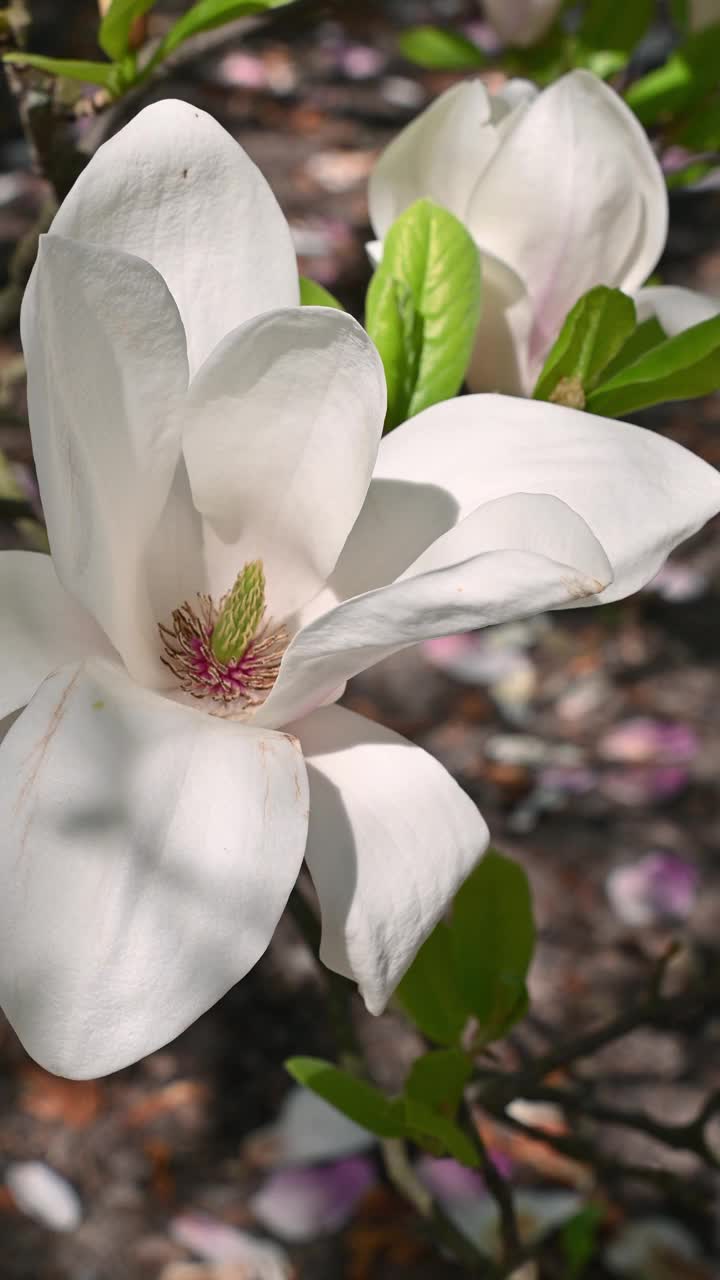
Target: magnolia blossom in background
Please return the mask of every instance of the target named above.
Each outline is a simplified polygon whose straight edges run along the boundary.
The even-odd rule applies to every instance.
[[[415,200],[427,196],[454,213],[468,228],[482,252],[483,308],[468,379],[471,389],[530,395],[548,352],[573,304],[590,288],[601,283],[636,295],[640,321],[655,313],[669,336],[718,312],[720,305],[711,298],[682,288],[641,288],[655,267],[666,243],[669,202],[662,172],[641,125],[616,92],[588,71],[577,69],[540,93],[526,81],[513,80],[492,96],[480,80],[464,82],[445,92],[385,148],[371,176],[369,187],[370,218],[378,240],[368,250],[376,261],[382,251],[381,242],[395,219]]]
[[[720,0],[688,0],[689,23],[691,30],[698,31],[720,22]]]
[[[484,8],[488,19],[503,42],[509,45],[520,47],[530,46],[540,39],[551,25],[562,6],[563,0],[484,0]]]
[[[720,477],[697,457],[653,433],[550,405],[493,396],[466,397],[429,408],[381,442],[386,392],[378,355],[362,328],[344,312],[298,306],[298,278],[288,227],[264,179],[233,140],[209,117],[185,104],[164,101],[145,110],[91,161],[42,241],[22,312],[32,438],[52,553],[1,552],[0,827],[3,833],[0,908],[0,994],[4,1010],[30,1053],[52,1072],[86,1078],[122,1067],[175,1037],[250,969],[266,949],[305,858],[320,900],[323,962],[356,981],[371,1012],[378,1013],[489,840],[477,809],[437,761],[397,735],[334,704],[350,676],[416,642],[558,608],[617,599],[649,582],[672,548],[720,508]]]

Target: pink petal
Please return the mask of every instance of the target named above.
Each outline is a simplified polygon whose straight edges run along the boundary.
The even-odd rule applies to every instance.
[[[351,1217],[356,1205],[375,1181],[375,1171],[371,1161],[363,1157],[352,1157],[330,1165],[282,1170],[271,1175],[249,1202],[252,1212],[265,1229],[287,1241],[304,1242],[338,1229]]]

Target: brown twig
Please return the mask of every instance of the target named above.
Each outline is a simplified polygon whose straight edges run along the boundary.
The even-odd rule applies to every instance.
[[[554,1072],[595,1053],[607,1045],[615,1042],[643,1026],[652,1025],[659,1026],[676,1025],[692,1019],[720,998],[720,970],[710,977],[703,975],[689,988],[671,997],[663,997],[656,989],[643,1001],[620,1014],[600,1027],[582,1034],[533,1059],[517,1071],[500,1075],[490,1071],[477,1072],[476,1079],[482,1086],[482,1105],[493,1112],[501,1109],[516,1098],[527,1097],[532,1090]]]

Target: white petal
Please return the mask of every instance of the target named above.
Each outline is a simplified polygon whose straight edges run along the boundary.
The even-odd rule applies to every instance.
[[[180,403],[188,384],[183,325],[166,286],[153,267],[130,255],[51,236],[44,236],[23,307],[22,332],[28,371],[28,396],[33,447],[54,562],[60,581],[95,617],[137,678],[150,682],[163,679],[157,652],[156,620],[145,554],[167,501],[180,457]]]
[[[167,1230],[170,1238],[197,1257],[215,1265],[206,1267],[199,1263],[169,1263],[161,1274],[164,1280],[296,1280],[296,1273],[288,1256],[281,1247],[204,1213],[189,1211],[181,1214],[170,1220]]]
[[[265,1230],[285,1241],[296,1243],[314,1241],[321,1235],[338,1230],[350,1219],[358,1204],[377,1181],[377,1171],[368,1157],[354,1156],[328,1165],[288,1168],[271,1173],[247,1202],[252,1214]]]
[[[720,300],[704,293],[677,286],[651,286],[639,290],[635,297],[638,319],[641,322],[655,316],[669,337],[674,336],[688,328],[715,317],[720,313]]]
[[[344,681],[395,652],[426,639],[503,622],[572,603],[602,589],[612,577],[606,555],[588,527],[567,505],[550,496],[515,494],[481,507],[432,545],[397,582],[346,601],[306,625],[295,635],[283,659],[277,682],[257,716],[262,723],[279,726],[338,696]]]
[[[69,595],[58,582],[51,557],[40,553],[17,551],[0,551],[0,598],[2,602],[0,613],[0,720],[27,703],[50,672],[70,662],[94,655],[112,655],[112,649],[92,618]]]
[[[488,19],[502,40],[506,43],[520,47],[528,47],[537,41],[552,23],[562,4],[562,0],[485,0],[484,6]]]
[[[127,251],[150,262],[163,277],[176,301],[186,329],[191,369],[196,369],[223,337],[252,316],[277,307],[297,305],[299,298],[296,258],[287,223],[264,177],[233,138],[209,115],[181,101],[167,100],[152,104],[98,151],[61,207],[52,227],[54,233]]]
[[[496,391],[512,395],[529,395],[533,388],[528,356],[533,320],[532,304],[528,293],[518,274],[490,253],[483,252],[481,256],[482,270],[482,309],[470,365],[467,374],[467,384],[473,392]]]
[[[429,408],[384,438],[367,501],[331,580],[338,594],[349,596],[387,582],[404,571],[434,539],[481,504],[515,491],[554,494],[584,518],[608,555],[614,575],[613,585],[590,603],[622,598],[649,582],[675,546],[700,528],[720,508],[720,479],[714,469],[677,444],[643,428],[537,401],[489,395],[463,397]],[[397,507],[403,511],[403,539],[394,545]]]
[[[471,80],[454,86],[445,92],[397,136],[382,153],[370,177],[368,194],[371,223],[378,238],[382,239],[398,216],[415,201],[424,197],[431,198],[464,221],[470,195],[498,144],[497,130],[492,119],[491,99],[481,80]]]
[[[277,1148],[277,1163],[286,1167],[323,1162],[327,1163],[368,1151],[377,1140],[372,1134],[308,1089],[299,1087],[291,1089],[284,1101],[277,1122],[266,1134],[271,1135]]]
[[[170,1040],[206,1010],[256,963],[270,939],[301,865],[307,829],[307,780],[297,743],[287,735],[264,732],[179,705],[131,683],[119,668],[96,661],[62,670],[47,680],[0,745],[0,808],[5,866],[0,912],[0,1002],[29,1053],[47,1069],[76,1079],[98,1076],[127,1065]]]
[[[580,70],[571,72],[544,91],[521,117],[486,169],[471,198],[467,220],[480,247],[512,266],[525,282],[533,302],[535,322],[530,355],[538,364],[555,338],[568,311],[581,294],[599,282],[631,292],[642,284],[659,258],[666,239],[668,201],[663,175],[642,126],[617,94],[591,73]]]
[[[420,947],[489,843],[488,829],[474,804],[436,760],[395,733],[339,707],[326,707],[294,726],[306,756],[310,781],[311,813],[306,858],[320,901],[322,917],[321,959],[328,967],[356,981],[370,1013],[380,1013]]]
[[[278,621],[319,592],[329,575],[366,496],[378,448],[385,411],[385,379],[378,353],[364,331],[351,316],[324,308],[308,307],[273,313],[249,322],[232,335],[201,371],[190,390],[185,451],[195,504],[212,530],[214,591],[227,590],[246,560],[263,559],[268,587],[268,608]]]
[[[83,1218],[83,1208],[79,1196],[70,1183],[53,1169],[39,1160],[12,1162],[5,1171],[5,1184],[19,1210],[51,1230],[62,1232],[78,1230]]]

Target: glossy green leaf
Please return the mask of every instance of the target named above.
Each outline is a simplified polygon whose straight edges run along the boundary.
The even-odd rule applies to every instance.
[[[410,287],[387,272],[376,271],[371,281],[367,296],[366,327],[382,358],[386,379],[388,399],[385,427],[386,432],[405,420],[417,384],[423,341],[423,319],[416,307]]]
[[[647,352],[667,340],[667,336],[657,317],[653,316],[638,325],[621,348],[618,354],[609,363],[602,372],[602,381],[607,382],[623,369],[638,359]]]
[[[487,65],[488,59],[481,49],[472,41],[459,33],[432,26],[426,25],[412,28],[402,33],[399,39],[399,48],[404,57],[419,66],[433,70],[456,71],[473,70]]]
[[[470,234],[452,214],[425,198],[412,205],[395,221],[384,241],[383,258],[372,279],[367,295],[366,328],[382,356],[388,385],[387,431],[429,406],[454,396],[462,384],[471,356],[481,305],[481,271],[479,254]]]
[[[343,306],[331,293],[318,283],[308,278],[300,276],[300,300],[302,306],[322,306],[340,310],[344,310]]]
[[[54,76],[112,88],[116,70],[112,63],[64,59],[59,59],[20,52],[13,52],[3,55],[3,60],[19,67],[30,67]]]
[[[453,903],[451,931],[457,980],[466,1002],[480,1023],[482,1039],[487,1042],[505,1033],[527,1009],[525,981],[534,949],[535,933],[530,890],[524,870],[516,863],[494,850],[490,850],[460,889]]]
[[[458,1041],[469,1016],[469,1011],[455,981],[452,940],[449,927],[442,920],[435,928],[417,954],[413,963],[396,990],[395,997],[407,1015],[421,1032],[431,1040],[443,1045],[455,1045]]]
[[[128,51],[130,32],[135,21],[146,13],[153,7],[157,0],[113,0],[100,24],[98,42],[105,53],[113,60],[117,61],[123,58]]]
[[[441,1111],[454,1115],[472,1070],[472,1061],[462,1049],[442,1049],[431,1051],[416,1059],[412,1066],[405,1085],[405,1095]]]
[[[535,388],[534,398],[544,400],[556,398],[561,381],[573,382],[585,398],[596,384],[606,366],[615,358],[634,330],[636,322],[635,306],[632,300],[619,290],[598,285],[582,296],[568,314],[559,335],[548,356]]]
[[[720,23],[692,35],[662,66],[642,77],[629,87],[625,94],[626,100],[640,120],[646,124],[691,108],[706,94],[717,88],[717,69],[720,64]]]
[[[163,41],[154,60],[160,61],[168,56],[180,45],[192,37],[240,18],[285,5],[290,0],[198,0],[195,4],[174,24]]]
[[[720,315],[709,319],[657,345],[597,387],[588,399],[587,408],[591,412],[610,417],[620,416],[660,403],[705,395],[720,389]]]
[[[419,1100],[409,1097],[404,1098],[404,1136],[414,1141],[436,1155],[448,1154],[467,1167],[477,1167],[480,1162],[479,1154],[474,1143],[453,1121]]]
[[[323,1060],[310,1057],[295,1057],[286,1061],[285,1067],[297,1082],[317,1094],[361,1126],[380,1137],[390,1138],[405,1136],[404,1108],[401,1101],[388,1098],[378,1089]]]

